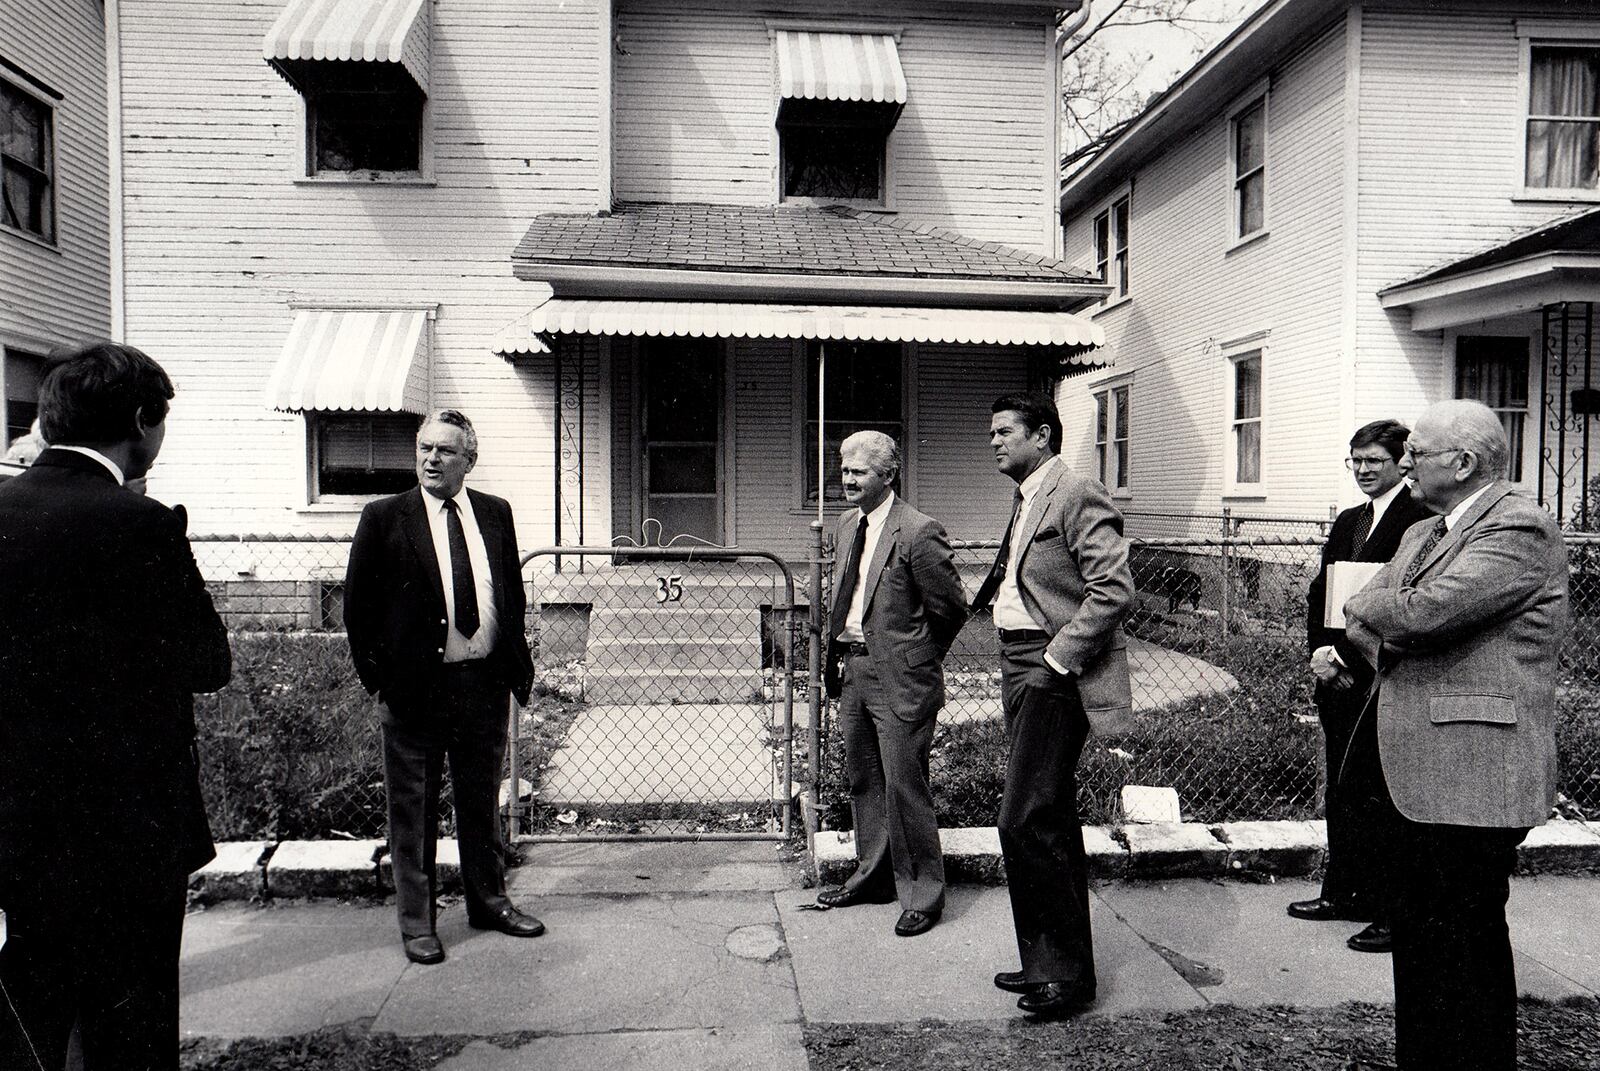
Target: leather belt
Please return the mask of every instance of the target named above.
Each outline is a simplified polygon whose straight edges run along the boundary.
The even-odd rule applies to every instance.
[[[836,641],[839,650],[842,656],[868,656],[868,648],[865,643]]]
[[[1049,634],[1042,630],[1028,629],[1012,630],[1008,629],[997,629],[1001,643],[1015,643],[1041,641],[1049,639]]]

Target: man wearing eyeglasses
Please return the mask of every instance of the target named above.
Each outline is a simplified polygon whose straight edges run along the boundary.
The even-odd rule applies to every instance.
[[[1506,481],[1508,441],[1496,413],[1476,401],[1446,401],[1426,409],[1407,442],[1414,496],[1439,519],[1411,527],[1389,565],[1346,604],[1347,638],[1378,671],[1364,717],[1376,716],[1383,781],[1399,816],[1394,843],[1393,961],[1397,1063],[1400,1068],[1514,1069],[1516,1065],[1516,980],[1505,910],[1517,846],[1531,827],[1544,823],[1554,802],[1557,771],[1554,723],[1559,657],[1569,626],[1567,552],[1553,517]]]
[[[1408,493],[1403,457],[1409,429],[1395,420],[1380,420],[1360,427],[1351,439],[1345,463],[1368,502],[1338,514],[1323,549],[1320,571],[1308,590],[1307,634],[1311,669],[1318,680],[1313,697],[1324,733],[1326,760],[1325,807],[1328,847],[1322,887],[1317,898],[1289,903],[1288,914],[1300,919],[1365,921],[1370,924],[1346,942],[1352,950],[1386,954],[1391,946],[1385,865],[1389,831],[1395,823],[1380,776],[1375,719],[1359,719],[1373,671],[1340,630],[1325,625],[1328,569],[1333,562],[1387,563],[1392,557],[1408,527],[1431,514]]]

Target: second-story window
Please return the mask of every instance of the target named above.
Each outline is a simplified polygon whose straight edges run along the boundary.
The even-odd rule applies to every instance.
[[[1531,189],[1600,190],[1600,45],[1533,46],[1529,51],[1529,89],[1526,144],[1526,186]]]
[[[1266,97],[1260,97],[1233,116],[1232,124],[1232,148],[1234,240],[1244,239],[1264,229],[1266,222]]]
[[[779,127],[782,194],[784,200],[800,198],[861,202],[881,205],[884,200],[886,153],[888,130],[880,124],[852,122],[843,116],[829,117],[824,111],[820,120],[782,123]]]
[[[1126,491],[1130,485],[1129,427],[1130,411],[1130,386],[1126,384],[1098,392],[1094,395],[1096,406],[1096,447],[1098,478],[1103,485],[1114,491]]]
[[[329,90],[310,95],[306,103],[309,172],[313,175],[328,172],[420,173],[423,96],[413,87],[404,86],[386,90]]]
[[[0,78],[0,224],[30,234],[52,244],[55,240],[54,151],[53,111],[49,104],[9,81]]]
[[[1129,292],[1129,256],[1130,198],[1122,195],[1094,218],[1094,237],[1096,270],[1101,280],[1113,287],[1107,301],[1115,301],[1126,297]]]

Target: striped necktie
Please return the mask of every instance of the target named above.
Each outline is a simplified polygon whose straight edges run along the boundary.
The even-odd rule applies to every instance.
[[[1416,554],[1409,563],[1403,576],[1402,587],[1412,586],[1424,563],[1434,549],[1446,534],[1448,529],[1445,519],[1440,516]]]

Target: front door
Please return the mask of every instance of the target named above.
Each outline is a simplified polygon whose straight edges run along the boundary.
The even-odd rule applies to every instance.
[[[640,348],[642,395],[643,498],[645,518],[660,521],[662,544],[684,534],[719,545],[723,540],[721,493],[722,483],[721,442],[722,352],[718,340],[679,338],[646,339]]]

